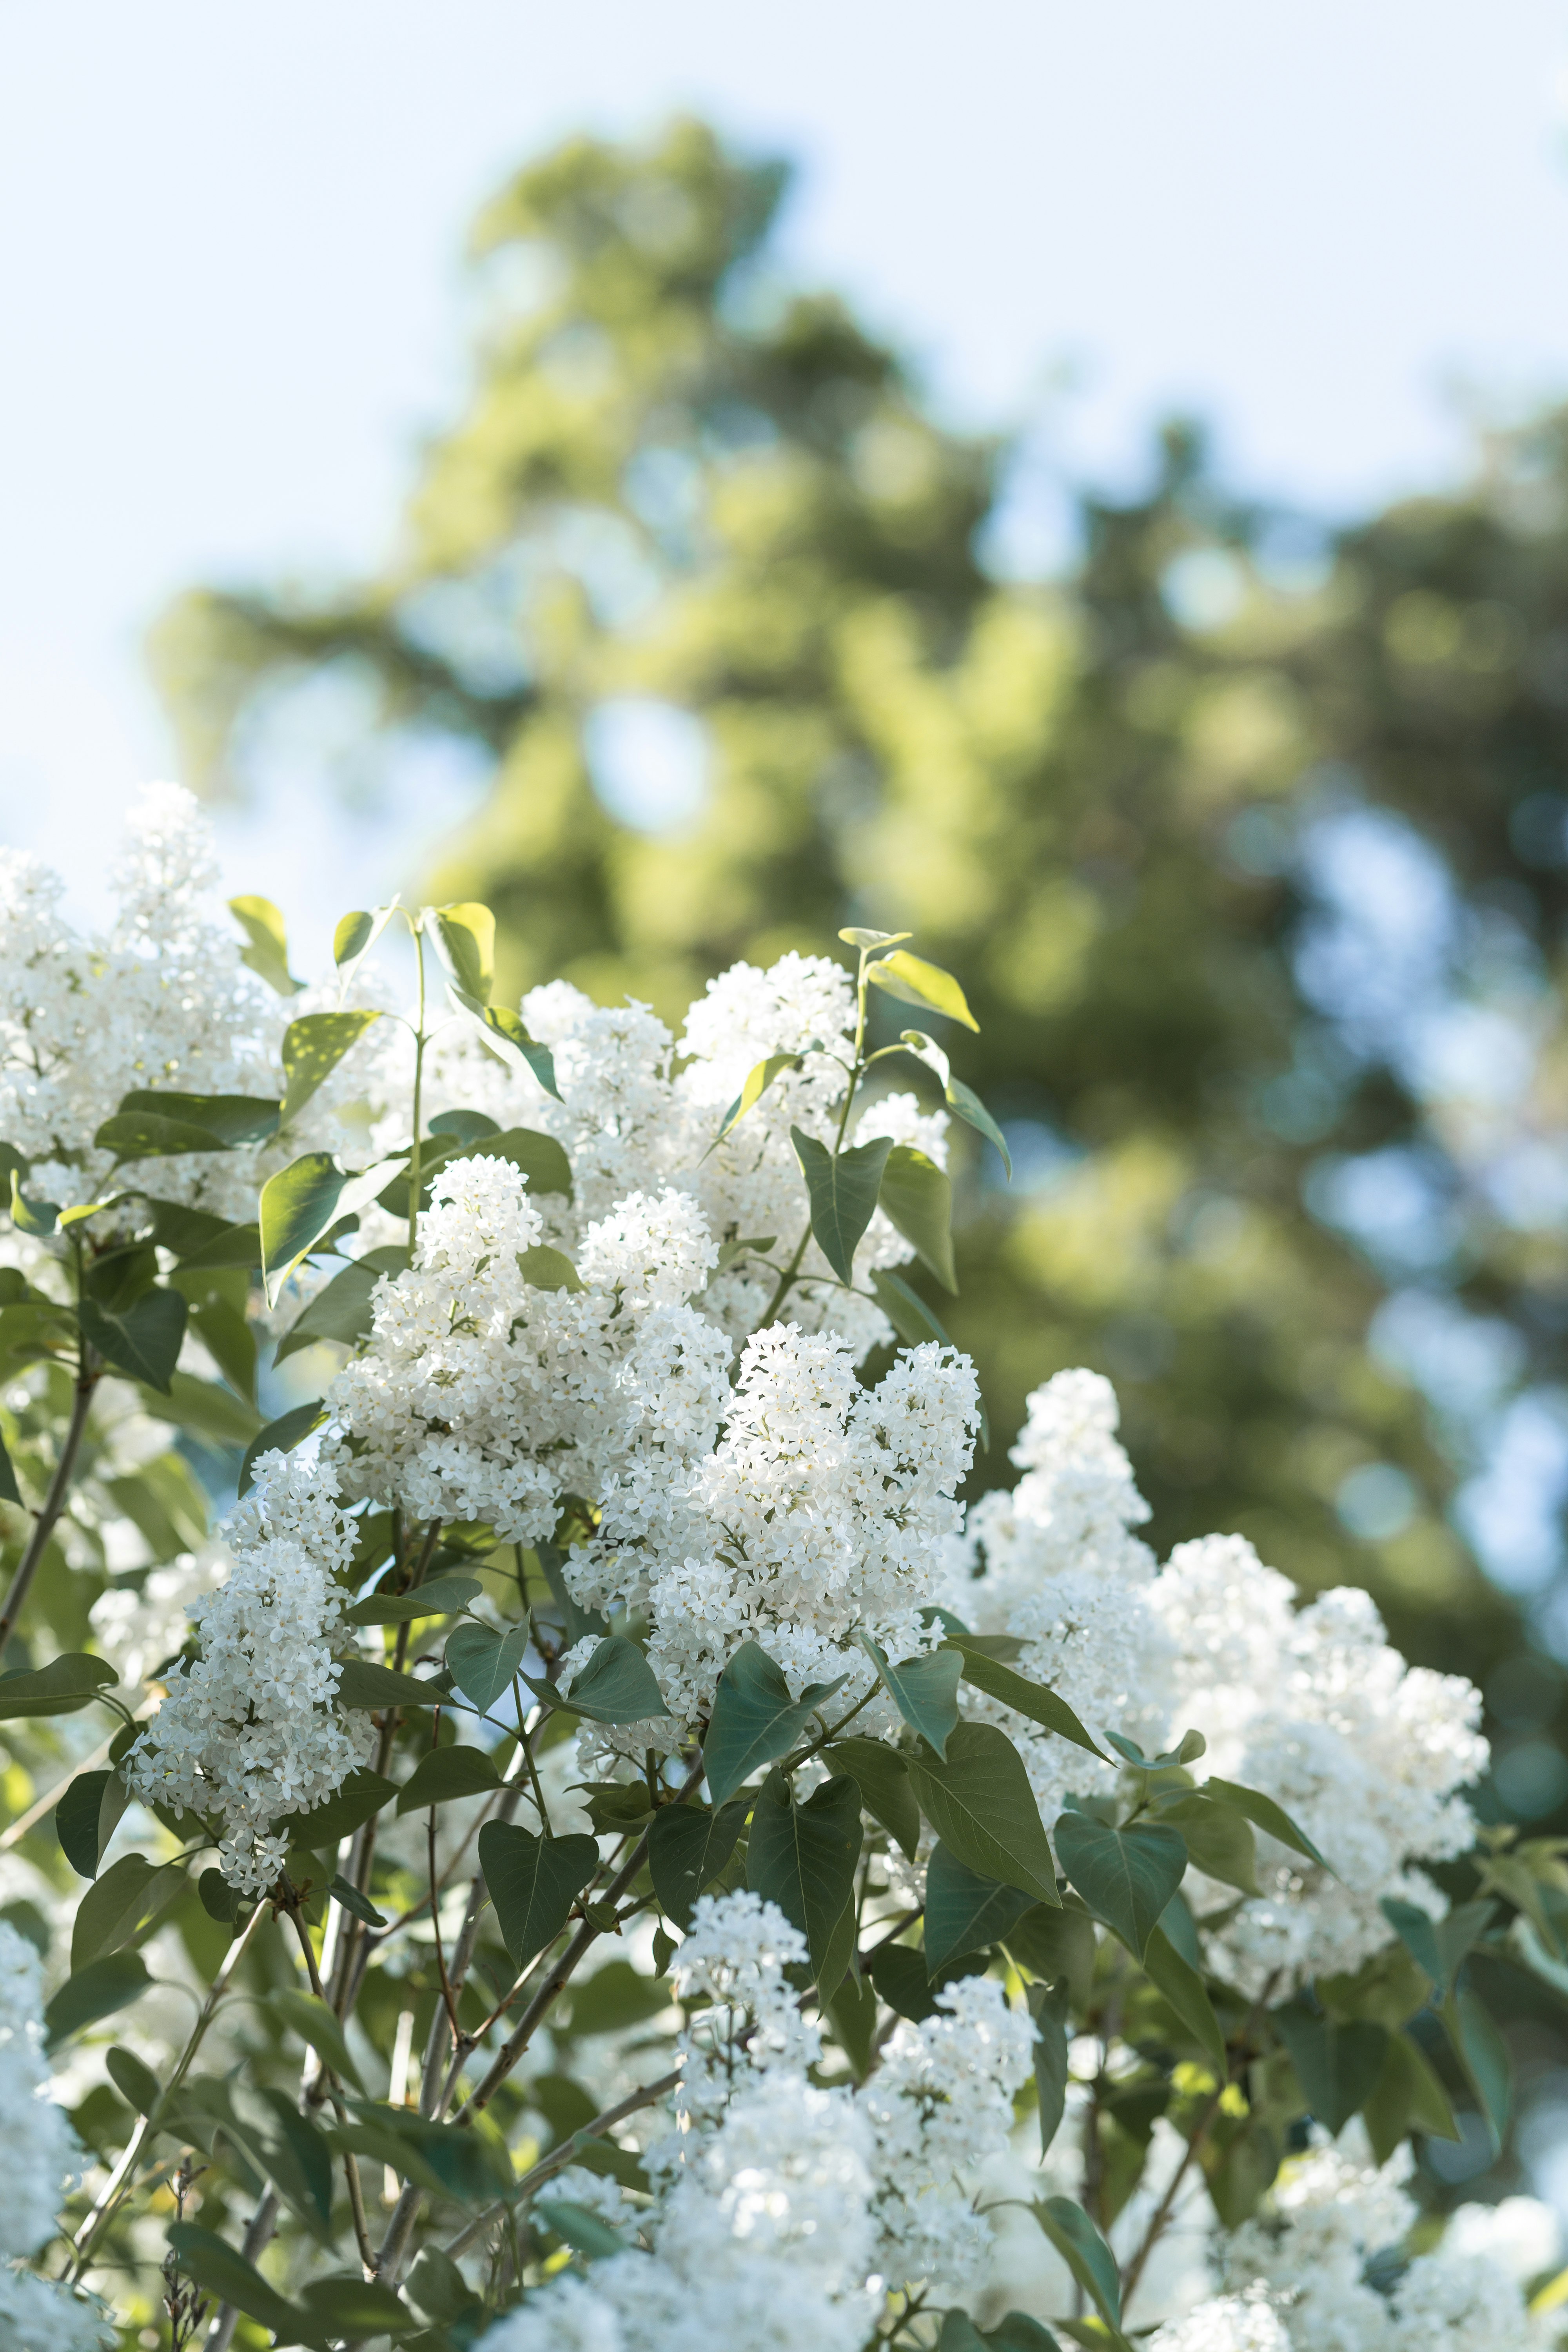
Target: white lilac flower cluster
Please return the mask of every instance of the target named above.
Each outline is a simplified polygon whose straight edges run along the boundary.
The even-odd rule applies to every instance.
[[[201,1654],[174,1675],[161,1709],[127,1756],[122,1775],[132,1794],[170,1807],[221,1816],[220,1864],[231,1885],[256,1894],[275,1882],[286,1854],[288,1839],[272,1832],[275,1820],[318,1804],[364,1759],[365,1735],[333,1705],[341,1668],[332,1655],[346,1589],[333,1579],[353,1550],[353,1531],[312,1467],[278,1452],[258,1458],[254,1488],[231,1512],[226,1530],[234,1563],[226,1580],[191,1611]]]
[[[1262,1565],[1244,1538],[1212,1537],[1177,1546],[1163,1570],[1128,1529],[1148,1516],[1119,1442],[1114,1392],[1100,1376],[1080,1370],[1058,1374],[1030,1398],[1028,1424],[1012,1456],[1026,1473],[1010,1495],[989,1495],[969,1513],[963,1543],[952,1549],[945,1600],[976,1631],[1020,1640],[1019,1671],[1057,1689],[1093,1730],[1136,1738],[1148,1752],[1195,1727],[1208,1743],[1201,1769],[1260,1790],[1285,1808],[1332,1865],[1326,1871],[1258,1832],[1259,1897],[1242,1901],[1212,1951],[1215,1968],[1247,1992],[1356,1968],[1389,1939],[1380,1900],[1396,1895],[1437,1912],[1443,1900],[1417,1865],[1459,1854],[1474,1842],[1474,1821],[1460,1791],[1486,1769],[1478,1692],[1463,1679],[1410,1667],[1387,1642],[1373,1602],[1356,1588],[1326,1592],[1299,1610],[1292,1583]],[[1047,1822],[1056,1819],[1066,1788],[1110,1787],[1110,1770],[996,1705],[988,1706],[1024,1753]],[[1235,1899],[1193,1873],[1192,1890],[1206,1911]]]
[[[1256,2340],[1283,2352],[1525,2352],[1556,2343],[1559,2326],[1551,2315],[1530,2315],[1521,2279],[1551,2266],[1557,2227],[1548,2210],[1530,2199],[1509,2199],[1500,2207],[1466,2206],[1451,2218],[1437,2246],[1405,2259],[1404,2252],[1417,2210],[1402,2185],[1410,2167],[1406,2151],[1380,2169],[1341,2147],[1322,2143],[1286,2165],[1258,2216],[1226,2235],[1215,2247],[1223,2294],[1153,2340],[1157,2352],[1209,2352],[1209,2347],[1251,2346],[1255,2338],[1238,2330],[1267,2308],[1278,2333]]]
[[[41,1966],[37,1953],[8,1922],[0,1921],[0,2178],[6,2192],[0,2200],[0,2341],[9,2352],[92,2352],[115,2341],[115,2333],[98,2302],[14,2265],[43,2249],[56,2233],[56,2215],[68,2182],[79,2173],[82,2157],[66,2114],[47,2095],[48,2077],[43,2056]]]

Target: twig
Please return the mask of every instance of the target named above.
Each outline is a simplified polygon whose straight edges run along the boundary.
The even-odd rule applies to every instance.
[[[371,2243],[357,2161],[353,2150],[344,2147],[342,2159],[355,2235],[366,2277],[374,2278],[377,2260]],[[287,1891],[284,1906],[289,1911],[301,1948],[314,1995],[325,2004],[325,1995],[298,1896],[285,1875],[280,1883]],[[334,2072],[322,2059],[322,2077],[340,2127],[346,2128],[350,2120]]]
[[[0,1610],[0,1656],[5,1651],[16,1626],[30,1588],[55,1527],[64,1507],[100,1372],[89,1369],[90,1352],[83,1341],[80,1368],[75,1386],[71,1416],[46,1499]]]
[[[632,2114],[650,2106],[679,2086],[680,2070],[677,2068],[593,2118],[517,2180],[513,2200],[497,2202],[467,2224],[444,2250],[453,2259],[469,2248],[490,2224],[505,2213],[517,2198],[532,2193],[556,2173],[569,2167],[586,2142],[604,2135]]]

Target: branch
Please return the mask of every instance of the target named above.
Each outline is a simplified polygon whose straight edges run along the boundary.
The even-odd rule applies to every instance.
[[[499,2200],[469,2222],[447,2245],[444,2252],[452,2259],[468,2249],[490,2224],[504,2215],[518,2197],[532,2193],[558,2172],[569,2167],[586,2142],[604,2135],[632,2114],[654,2105],[678,2086],[681,2072],[678,2067],[623,2100],[579,2129],[518,2179],[512,2200]]]
[[[86,1370],[87,1349],[83,1346],[84,1365],[76,1382],[70,1421],[44,1505],[0,1610],[0,1656],[6,1648],[55,1527],[65,1506],[100,1373]]]

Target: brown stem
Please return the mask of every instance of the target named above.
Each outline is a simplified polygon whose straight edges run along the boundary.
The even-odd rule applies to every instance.
[[[678,2067],[605,2111],[579,2129],[517,2180],[512,2200],[533,2192],[551,2178],[572,2164],[586,2142],[602,2136],[633,2114],[652,2105],[677,2087],[681,2075]],[[510,2210],[508,2201],[499,2201],[468,2223],[443,2251],[453,2259],[468,2249],[490,2224]]]
[[[46,1499],[0,1609],[0,1656],[5,1651],[15,1631],[33,1581],[55,1527],[65,1506],[100,1373],[88,1368],[89,1350],[83,1343],[83,1364],[75,1386],[70,1420]]]

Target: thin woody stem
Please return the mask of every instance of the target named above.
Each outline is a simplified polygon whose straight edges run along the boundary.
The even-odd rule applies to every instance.
[[[51,1537],[66,1504],[101,1369],[93,1369],[94,1358],[84,1341],[74,1390],[71,1417],[43,1507],[0,1608],[0,1657],[8,1645]]]

